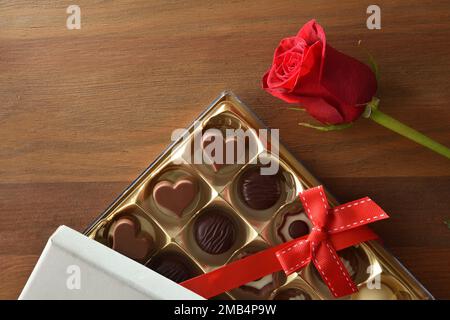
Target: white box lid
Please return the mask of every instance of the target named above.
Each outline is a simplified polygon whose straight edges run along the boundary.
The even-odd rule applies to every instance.
[[[202,300],[202,297],[166,278],[144,266],[85,236],[80,233],[65,226],[60,226],[50,238],[22,292],[19,299],[147,299],[154,300],[165,299],[188,300]]]

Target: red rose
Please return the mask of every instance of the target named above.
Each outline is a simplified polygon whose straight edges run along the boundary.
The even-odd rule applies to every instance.
[[[358,118],[363,112],[366,104],[370,102],[376,91],[377,85],[375,75],[368,66],[351,57],[339,52],[327,44],[325,34],[322,28],[315,20],[311,20],[303,26],[296,36],[283,39],[275,51],[272,65],[263,78],[263,88],[272,95],[290,103],[300,103],[310,115],[325,124],[338,124],[351,122]]]

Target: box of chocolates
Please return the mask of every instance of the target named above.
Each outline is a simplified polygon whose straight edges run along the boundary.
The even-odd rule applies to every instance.
[[[111,205],[85,232],[87,236],[107,246],[178,283],[208,272],[273,246],[307,235],[311,232],[312,225],[297,195],[304,190],[320,184],[284,146],[278,143],[278,131],[267,129],[250,110],[232,92],[224,92],[196,119],[190,127],[174,135],[176,139]],[[431,295],[401,264],[376,241],[368,241],[337,252],[340,258],[359,291],[342,299],[432,299]],[[215,297],[219,299],[258,299],[291,300],[333,299],[331,294],[312,263],[305,268],[287,276],[280,270]],[[337,201],[327,192],[327,197],[331,206],[337,205]],[[242,134],[233,136],[225,134],[232,131]]]

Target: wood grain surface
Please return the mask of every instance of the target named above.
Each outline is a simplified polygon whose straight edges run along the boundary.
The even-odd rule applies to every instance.
[[[232,89],[270,127],[279,128],[283,142],[342,202],[368,195],[385,208],[393,217],[374,226],[386,245],[437,298],[450,298],[450,231],[442,221],[450,217],[450,162],[443,158],[367,120],[361,120],[351,128],[340,132],[323,133],[297,126],[298,122],[312,121],[305,113],[288,110],[286,104],[260,90],[260,79],[270,64],[274,48],[282,37],[295,34],[302,24],[315,17],[326,29],[328,42],[338,49],[366,61],[365,52],[356,46],[358,41],[374,55],[381,71],[379,93],[382,110],[446,145],[450,146],[450,5],[447,0],[377,1],[382,11],[382,30],[366,29],[366,8],[372,1],[351,0],[343,1],[147,1],[106,1],[74,0],[81,8],[81,30],[68,30],[65,26],[67,1],[31,1],[13,0],[0,3],[0,298],[17,298],[49,236],[61,223],[81,231],[168,145],[172,129],[188,125],[223,89]]]

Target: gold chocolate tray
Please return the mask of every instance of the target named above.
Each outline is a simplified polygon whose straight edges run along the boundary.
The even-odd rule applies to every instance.
[[[177,282],[181,282],[189,278],[215,269],[225,264],[268,247],[290,240],[293,230],[311,227],[296,196],[300,191],[320,184],[280,142],[278,158],[266,149],[271,136],[262,138],[258,133],[258,129],[267,129],[250,109],[245,106],[232,92],[224,92],[204,111],[188,129],[188,133],[171,144],[85,231],[86,235],[126,255]],[[360,291],[342,299],[433,299],[430,293],[390,254],[375,240],[342,250],[339,254]],[[297,273],[287,277],[281,272],[269,275],[216,297],[220,299],[262,299],[289,300],[332,299],[331,295],[312,264]],[[211,163],[193,164],[190,157],[194,155],[195,134],[211,128],[220,129],[254,129],[246,139],[253,140],[255,148],[247,148],[243,163],[217,166]],[[242,190],[246,188],[254,187],[249,179],[264,159],[277,161],[279,168],[274,185],[272,180],[256,184],[267,186],[275,198],[254,189],[245,191],[255,198],[256,204],[248,200]],[[206,223],[210,221],[222,231],[213,241],[203,238],[218,231]],[[339,203],[327,192],[329,202],[333,207]]]

